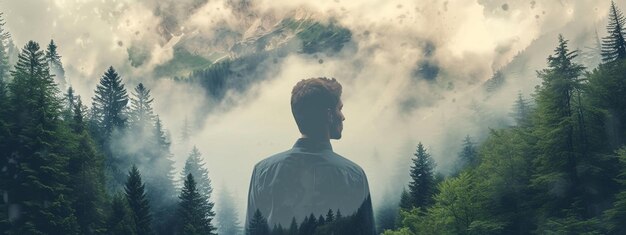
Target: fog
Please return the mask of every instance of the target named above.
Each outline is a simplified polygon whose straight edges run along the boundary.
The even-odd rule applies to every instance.
[[[141,81],[152,90],[155,108],[169,132],[179,170],[192,148],[177,143],[185,118],[193,121],[192,142],[203,152],[215,189],[228,187],[239,204],[240,216],[244,216],[248,186],[253,165],[263,158],[290,148],[299,136],[289,105],[291,88],[301,79],[312,77],[334,77],[342,83],[345,120],[342,140],[332,141],[334,151],[362,166],[368,176],[374,207],[389,199],[384,197],[399,192],[408,180],[408,164],[419,140],[427,147],[437,163],[437,170],[447,174],[452,167],[464,137],[469,134],[479,143],[490,129],[513,124],[509,116],[513,102],[519,91],[528,98],[539,81],[534,73],[545,65],[546,58],[556,46],[559,32],[572,41],[572,48],[584,49],[595,46],[595,29],[602,37],[609,4],[591,0],[565,1],[507,1],[489,0],[445,1],[430,0],[420,1],[349,1],[345,0],[313,1],[262,0],[253,2],[220,0],[157,1],[153,0],[66,0],[44,1],[31,0],[0,1],[0,11],[5,12],[6,26],[20,49],[29,39],[45,44],[53,38],[59,47],[68,80],[82,97],[91,97],[100,76],[110,64],[117,69],[130,90]],[[339,53],[310,55],[294,53],[277,61],[261,65],[254,75],[264,78],[243,93],[230,92],[222,103],[208,98],[201,88],[166,77],[154,77],[153,68],[173,59],[173,47],[181,41],[194,38],[197,42],[185,44],[204,57],[235,56],[229,50],[235,43],[247,40],[269,30],[284,17],[309,18],[324,22],[332,20],[352,31],[352,39]],[[507,79],[503,87],[493,93],[486,93],[483,85],[497,70],[503,70]],[[131,66],[127,50],[132,47],[147,51],[149,58],[141,66]],[[418,70],[424,60],[440,68],[435,78],[425,78]],[[615,1],[619,7],[626,7],[626,1]]]

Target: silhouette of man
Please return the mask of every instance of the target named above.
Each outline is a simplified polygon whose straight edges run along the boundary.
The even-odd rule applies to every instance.
[[[368,183],[365,173],[358,165],[334,152],[329,139],[340,139],[345,118],[342,112],[343,105],[341,99],[342,86],[334,79],[320,78],[311,78],[300,81],[294,86],[291,96],[291,109],[299,130],[302,135],[290,150],[269,157],[256,164],[253,171],[249,188],[246,227],[247,234],[264,234],[267,229],[280,227],[287,231],[297,225],[299,234],[374,234],[374,222]],[[339,219],[338,214],[343,215]]]

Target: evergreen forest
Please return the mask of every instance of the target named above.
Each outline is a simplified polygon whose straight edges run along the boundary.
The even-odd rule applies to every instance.
[[[14,45],[11,34],[4,28],[5,20],[0,13],[0,196],[0,233],[11,235],[51,234],[56,235],[93,234],[112,235],[192,235],[225,234],[276,235],[362,234],[358,221],[360,214],[344,215],[331,209],[324,215],[309,215],[301,221],[294,219],[289,227],[268,225],[265,216],[257,210],[246,229],[237,208],[245,208],[225,193],[216,202],[207,161],[197,147],[188,149],[183,169],[177,172],[167,125],[152,108],[160,101],[152,97],[151,88],[142,83],[126,88],[123,74],[113,67],[103,68],[92,97],[80,97],[71,85],[60,83],[66,75],[57,43],[29,41],[20,47]],[[581,52],[571,47],[569,39],[562,36],[553,39],[553,50],[536,76],[541,82],[529,97],[519,93],[515,102],[510,104],[514,125],[488,130],[488,136],[480,141],[468,135],[462,140],[451,174],[440,174],[427,143],[417,142],[413,153],[405,153],[410,161],[410,171],[400,173],[410,178],[408,185],[395,191],[400,203],[375,208],[377,233],[387,235],[448,234],[626,234],[626,19],[619,7],[612,1],[604,36],[600,41],[601,62],[595,67],[585,67],[580,61]],[[195,60],[200,65],[183,77],[174,77],[174,81],[196,84],[204,88],[209,96],[222,100],[230,90],[244,90],[254,78],[252,72],[269,58],[286,57],[284,49],[279,48],[213,63]],[[312,54],[322,51],[337,53],[351,40],[352,32],[333,23],[322,24],[309,20],[304,21],[286,20],[280,25],[286,29],[307,28],[297,35],[303,43],[298,53]],[[193,146],[189,137],[190,127],[185,126],[180,141]],[[170,69],[157,68],[159,73],[168,74]],[[185,56],[184,52],[174,51],[176,55]],[[436,67],[426,73],[438,73]]]

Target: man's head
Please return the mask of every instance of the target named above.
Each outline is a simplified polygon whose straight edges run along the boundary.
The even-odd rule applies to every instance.
[[[297,124],[298,128],[303,135],[313,138],[321,138],[340,139],[343,126],[342,122],[345,118],[341,111],[343,106],[341,99],[342,86],[334,79],[322,78],[311,78],[302,80],[295,85],[292,91],[291,103],[292,112]]]

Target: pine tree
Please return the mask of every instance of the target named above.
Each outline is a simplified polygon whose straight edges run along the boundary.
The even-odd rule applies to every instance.
[[[146,175],[146,183],[148,191],[148,197],[153,204],[153,212],[155,220],[155,227],[159,234],[167,234],[174,226],[170,224],[173,220],[171,210],[175,210],[176,204],[175,202],[174,171],[172,156],[170,152],[170,145],[158,115],[153,128],[153,133],[149,141],[150,150],[147,154],[149,160],[141,167],[149,171]]]
[[[257,209],[254,214],[253,217],[248,225],[248,228],[246,228],[247,232],[246,234],[249,235],[269,235],[270,233],[270,229],[268,223],[267,225],[267,221],[260,211],[260,210]]]
[[[116,72],[113,67],[109,68],[102,77],[96,88],[92,106],[91,121],[90,130],[93,138],[95,139],[105,156],[105,162],[107,177],[107,188],[110,191],[116,191],[124,184],[125,178],[124,168],[125,170],[129,164],[119,153],[112,151],[118,149],[111,146],[112,140],[120,139],[122,133],[121,132],[125,126],[126,122],[126,106],[128,102],[128,97],[120,76]]]
[[[315,216],[312,212],[309,216],[306,216],[300,226],[299,230],[299,234],[308,235],[313,235],[316,229],[317,225],[317,221]]]
[[[93,98],[93,109],[97,116],[95,117],[98,124],[103,135],[103,139],[107,142],[114,130],[124,128],[126,121],[126,106],[128,102],[128,96],[120,77],[113,67],[109,67],[102,77],[95,91],[95,95]]]
[[[459,172],[461,170],[465,167],[469,167],[472,168],[478,165],[478,155],[476,149],[475,143],[474,143],[469,135],[467,135],[463,141],[463,146],[461,152],[459,152],[458,158],[458,162],[457,166]]]
[[[329,223],[334,221],[335,220],[333,211],[331,210],[333,209],[329,209],[329,210],[326,215],[326,222],[330,222]],[[295,223],[295,220],[294,221]]]
[[[573,94],[580,82],[578,78],[584,69],[582,65],[571,62],[577,57],[577,51],[569,51],[566,40],[560,35],[558,46],[555,50],[555,54],[548,57],[548,68],[538,72],[538,76],[543,79],[542,85],[537,88],[536,94],[537,112],[535,133],[539,138],[536,145],[539,154],[534,160],[535,174],[532,179],[532,185],[542,192],[539,196],[543,202],[541,210],[547,215],[562,216],[565,209],[571,208],[578,199],[582,196],[579,187],[581,183],[578,170],[582,166],[575,148],[575,141],[573,107]],[[560,185],[559,193],[550,193],[556,184]]]
[[[184,183],[183,188],[179,197],[180,200],[178,214],[179,214],[181,234],[190,234],[185,231],[193,231],[197,234],[214,234],[215,227],[211,223],[214,216],[215,215],[212,210],[213,205],[207,202],[206,198],[200,194],[193,176],[192,174],[188,174]]]
[[[614,1],[611,1],[611,5],[609,15],[609,23],[607,29],[609,35],[602,40],[602,59],[604,63],[607,63],[626,58],[626,45],[625,36],[626,32],[625,25],[626,21],[624,17],[622,12],[617,8]]]
[[[70,86],[67,90],[67,91],[64,95],[63,115],[63,119],[67,121],[72,120],[73,116],[73,112],[74,112],[77,99],[74,89]]]
[[[60,194],[50,205],[46,210],[42,212],[45,218],[51,222],[42,227],[40,230],[46,234],[70,235],[72,234],[79,235],[79,227],[76,216],[74,215],[74,211],[71,206],[69,201],[65,199],[64,195]]]
[[[318,221],[317,226],[320,227],[318,226],[323,226],[326,222],[323,216],[324,215],[320,215],[318,218],[317,223]]]
[[[12,138],[10,130],[9,110],[11,109],[9,99],[9,95],[7,89],[7,84],[9,77],[9,70],[10,68],[8,55],[8,51],[6,47],[6,40],[1,40],[3,37],[9,37],[8,32],[4,32],[4,25],[5,23],[0,12],[0,195],[6,192],[8,181],[11,178],[6,170],[9,166],[9,142]],[[9,223],[7,213],[0,213],[0,231],[4,231],[8,230]],[[0,200],[0,212],[8,211],[8,206],[4,200]]]
[[[6,32],[4,26],[6,23],[4,19],[4,13],[2,12],[0,12],[0,41],[6,46],[8,45],[8,41],[11,37],[11,35],[7,30]]]
[[[606,136],[600,136],[604,139],[598,142],[609,142],[609,152],[616,150],[625,143],[626,123],[626,92],[626,78],[624,74],[626,73],[626,64],[619,62],[626,57],[626,44],[624,36],[626,32],[625,24],[626,20],[621,12],[612,0],[609,14],[609,22],[607,29],[609,35],[602,40],[602,52],[603,62],[605,62],[588,74],[588,79],[586,97],[590,102],[590,106],[599,109],[599,112],[603,112],[605,120],[602,124],[606,130]]]
[[[216,219],[218,226],[217,234],[226,234],[239,235],[243,233],[242,228],[239,219],[236,206],[230,193],[225,189],[221,190],[217,209],[217,215]],[[198,182],[198,191],[200,191],[200,186],[202,182]]]
[[[85,110],[87,110],[87,107],[83,104],[80,96],[76,96],[76,103],[73,108],[72,117],[72,121],[70,126],[76,134],[77,133],[81,133],[84,131],[88,131],[87,125],[88,125],[85,121],[86,113],[85,115]]]
[[[298,225],[296,221],[295,217],[293,217],[290,226],[288,233],[290,235],[298,235]]]
[[[3,13],[0,12],[0,79],[0,83],[4,82],[6,83],[9,77],[10,64],[9,61],[9,51],[8,44],[11,36],[10,36],[9,32],[6,32],[4,28],[5,22],[3,17]]]
[[[154,169],[158,169],[161,171],[157,176],[157,181],[162,193],[167,197],[172,197],[169,195],[173,195],[174,189],[173,177],[174,171],[174,161],[171,159],[172,155],[170,151],[170,143],[161,122],[160,118],[157,116],[154,126],[152,138],[153,138],[154,147],[150,157],[149,163]]]
[[[57,45],[53,42],[55,41],[51,40],[47,48],[46,53],[46,60],[50,69],[50,73],[56,78],[57,82],[60,87],[65,87],[66,83],[65,78],[65,73],[61,60],[61,56],[58,54],[57,49]]]
[[[110,235],[119,235],[117,234],[133,235],[137,234],[135,228],[136,230],[136,226],[133,217],[126,200],[124,195],[118,194],[113,197],[111,205],[111,211],[109,216],[107,220],[107,234]]]
[[[531,114],[531,108],[528,102],[523,96],[520,91],[515,102],[514,107],[514,111],[513,116],[515,120],[518,127],[523,127],[521,128],[529,127],[531,124],[531,118],[530,120]]]
[[[377,234],[379,234],[386,230],[390,230],[395,229],[398,222],[398,216],[400,213],[400,208],[396,202],[389,200],[389,201],[381,203],[376,211],[375,217],[376,224],[376,228]],[[384,198],[392,198],[390,195]]]
[[[153,233],[151,225],[152,221],[152,217],[150,213],[150,209],[149,202],[147,198],[144,190],[145,186],[142,182],[141,176],[136,166],[134,164],[129,172],[127,181],[125,185],[125,193],[126,199],[131,210],[135,226],[135,230],[138,235],[148,235]]]
[[[497,91],[504,85],[505,81],[505,79],[503,73],[500,71],[496,71],[493,75],[491,79],[487,80],[485,83],[485,89],[488,93],[492,93]]]
[[[131,100],[130,123],[135,129],[135,131],[143,132],[147,131],[154,121],[155,117],[152,106],[153,99],[150,94],[150,90],[146,88],[141,82],[134,89],[133,96],[134,96]]]
[[[416,153],[414,155],[413,164],[411,167],[410,173],[411,181],[409,185],[409,192],[411,196],[412,206],[424,210],[432,203],[432,196],[436,187],[435,183],[433,170],[434,166],[434,162],[420,141],[417,147]]]
[[[5,169],[7,174],[15,177],[7,185],[8,192],[4,195],[9,199],[8,204],[18,204],[21,208],[21,217],[14,223],[13,232],[21,234],[42,233],[51,232],[44,230],[55,226],[68,223],[75,218],[71,212],[66,211],[62,214],[55,214],[55,203],[65,204],[65,200],[60,196],[67,193],[68,176],[67,169],[68,158],[64,153],[64,139],[62,126],[60,120],[61,101],[57,96],[58,90],[51,76],[42,51],[36,42],[30,41],[22,50],[15,68],[12,72],[13,79],[9,85],[10,101],[13,107],[11,111],[11,131],[15,137],[7,151],[11,157],[10,162],[15,162]],[[73,234],[72,226],[68,226],[66,231],[58,230],[59,233]]]
[[[83,122],[82,103],[79,96],[77,99],[77,103],[73,105],[74,111],[71,125],[77,147],[73,149],[69,164],[71,185],[73,200],[73,205],[80,229],[82,234],[94,234],[101,233],[104,229],[104,210],[102,207],[105,203],[105,181],[103,161],[103,157],[97,150],[94,143]]]
[[[281,224],[276,225],[276,223],[270,233],[272,235],[285,235],[285,231]]]
[[[6,31],[4,27],[6,23],[4,19],[4,13],[0,12],[0,80],[4,80],[5,84],[7,82],[10,71],[9,72],[11,63],[9,56],[10,56],[10,50],[12,50],[14,46],[11,39],[11,34],[7,31]]]
[[[407,188],[403,188],[401,195],[399,206],[402,209],[409,211],[413,208],[413,202],[411,194],[405,189]]]
[[[201,195],[203,195],[208,200],[210,200],[210,196],[213,190],[211,185],[211,181],[208,174],[208,170],[206,168],[202,158],[202,155],[195,145],[194,146],[186,161],[183,169],[182,174],[186,175],[191,174],[199,181],[198,185],[198,189]]]

